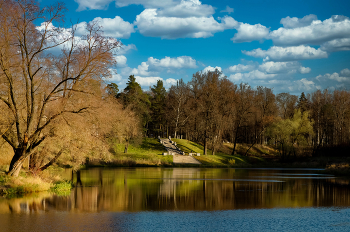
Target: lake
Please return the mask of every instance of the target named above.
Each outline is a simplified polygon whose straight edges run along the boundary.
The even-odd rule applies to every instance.
[[[11,199],[0,198],[0,231],[159,231],[241,231],[245,230],[264,231],[318,231],[322,230],[343,231],[350,231],[350,186],[348,180],[320,173],[318,169],[270,169],[162,168],[94,168],[77,172],[71,177],[76,186],[71,192],[63,196],[56,195],[51,193],[39,193]]]

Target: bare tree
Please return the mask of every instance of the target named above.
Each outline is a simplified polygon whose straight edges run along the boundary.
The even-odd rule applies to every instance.
[[[0,0],[0,31],[0,104],[5,106],[8,117],[6,122],[10,128],[1,136],[14,149],[14,155],[11,161],[8,175],[17,176],[25,159],[29,156],[51,135],[50,130],[55,127],[59,127],[59,122],[67,121],[68,115],[84,113],[95,104],[86,99],[95,93],[90,91],[94,81],[110,76],[109,68],[116,63],[112,53],[121,45],[116,39],[104,37],[101,29],[96,22],[89,23],[86,28],[86,35],[79,37],[75,35],[75,27],[68,29],[53,25],[62,23],[65,8],[61,3],[41,9],[35,1],[26,0],[18,1]],[[55,48],[61,48],[61,53],[57,55],[49,53]],[[44,21],[39,28],[34,25],[36,20]]]

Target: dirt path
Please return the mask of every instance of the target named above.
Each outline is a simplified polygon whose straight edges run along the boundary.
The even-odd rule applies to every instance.
[[[174,155],[173,158],[173,163],[176,164],[201,164],[200,162],[193,157],[191,156],[178,155]]]

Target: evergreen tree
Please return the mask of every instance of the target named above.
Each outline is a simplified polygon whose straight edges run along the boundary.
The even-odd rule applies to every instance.
[[[309,104],[308,100],[305,95],[303,91],[300,96],[297,104],[297,108],[300,109],[301,113],[303,113],[309,109]]]
[[[150,121],[150,109],[149,109],[151,104],[148,95],[142,91],[141,86],[136,81],[136,77],[135,79],[134,75],[130,75],[129,80],[126,87],[123,92],[118,95],[118,96],[121,100],[124,107],[124,108],[128,108],[132,110],[140,118],[145,130],[146,130],[148,122]]]
[[[118,85],[114,83],[109,83],[111,84],[108,84],[106,89],[108,94],[112,96],[117,97],[118,95],[119,90]]]
[[[162,136],[162,132],[164,128],[165,119],[164,114],[165,116],[165,105],[166,91],[163,85],[163,81],[162,80],[158,80],[156,86],[155,84],[151,90],[153,95],[151,99],[151,114],[153,129],[157,134]]]

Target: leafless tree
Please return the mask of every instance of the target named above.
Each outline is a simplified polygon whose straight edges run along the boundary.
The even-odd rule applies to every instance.
[[[86,35],[79,37],[75,35],[76,27],[66,29],[58,25],[63,22],[63,14],[66,8],[61,3],[41,9],[37,2],[29,0],[1,0],[0,7],[0,103],[5,110],[6,118],[2,123],[8,125],[9,129],[2,134],[3,139],[13,148],[14,154],[10,164],[8,175],[17,176],[25,159],[29,156],[47,139],[52,135],[50,131],[59,126],[59,122],[67,121],[72,114],[81,114],[87,112],[95,103],[90,101],[90,95],[96,94],[91,87],[103,78],[110,76],[109,69],[116,64],[113,54],[116,48],[120,46],[120,42],[112,38],[104,37],[101,29],[96,22],[89,23],[86,28]],[[33,21],[44,20],[40,27],[35,26]],[[61,48],[59,55],[49,52]]]

